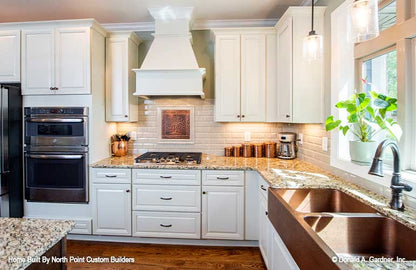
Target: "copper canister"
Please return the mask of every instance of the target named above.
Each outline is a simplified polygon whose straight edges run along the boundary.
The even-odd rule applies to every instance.
[[[233,148],[233,155],[236,157],[241,157],[242,151],[242,146],[240,145],[234,145]]]
[[[253,155],[253,145],[252,145],[248,143],[244,143],[242,146],[242,156],[245,157],[252,157]]]
[[[224,150],[224,154],[226,157],[230,157],[233,156],[233,148],[231,147],[225,147]]]
[[[264,152],[263,149],[264,145],[261,143],[256,143],[258,144],[254,144],[254,157],[262,157],[264,156]]]
[[[265,142],[264,144],[265,152],[264,156],[268,158],[272,158],[276,157],[276,142]]]

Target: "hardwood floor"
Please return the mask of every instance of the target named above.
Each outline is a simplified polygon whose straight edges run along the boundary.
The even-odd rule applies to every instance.
[[[110,258],[110,256],[118,257],[121,256],[134,258],[135,263],[68,263],[68,270],[89,269],[98,269],[131,270],[135,269],[146,270],[167,270],[190,269],[222,269],[226,270],[249,269],[266,269],[258,248],[244,247],[212,247],[190,246],[164,245],[120,243],[74,241],[68,240],[67,251],[67,256],[92,257],[103,257]]]

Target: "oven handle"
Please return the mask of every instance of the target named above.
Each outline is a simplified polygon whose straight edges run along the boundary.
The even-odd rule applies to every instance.
[[[49,122],[52,123],[79,123],[84,122],[84,119],[80,118],[30,118],[27,120],[28,122],[41,123]]]
[[[38,159],[72,159],[82,159],[83,157],[83,155],[37,155],[31,154],[30,153],[29,158]]]

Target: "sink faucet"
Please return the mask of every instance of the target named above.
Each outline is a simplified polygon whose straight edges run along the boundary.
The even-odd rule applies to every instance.
[[[402,195],[403,190],[410,192],[412,189],[412,187],[406,184],[401,182],[400,165],[400,159],[399,148],[396,142],[387,139],[380,143],[377,149],[370,169],[369,174],[378,176],[383,178],[383,161],[381,158],[383,152],[386,147],[390,146],[393,153],[394,163],[393,168],[393,172],[391,182],[392,198],[390,202],[390,207],[395,210],[404,211],[404,205]]]

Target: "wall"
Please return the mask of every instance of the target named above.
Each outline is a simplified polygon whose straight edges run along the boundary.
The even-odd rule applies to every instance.
[[[214,99],[201,100],[200,98],[182,98],[158,98],[142,101],[139,107],[139,121],[136,123],[128,123],[118,124],[118,133],[125,133],[131,131],[137,131],[137,140],[129,144],[129,152],[136,155],[149,151],[201,151],[208,154],[219,155],[224,155],[224,146],[229,146],[244,143],[244,132],[247,131],[251,132],[251,142],[261,142],[270,140],[277,141],[277,132],[282,131],[285,125],[273,123],[219,123],[214,121]],[[195,130],[194,144],[173,144],[159,143],[158,135],[157,108],[165,106],[175,106],[178,105],[194,106]]]

